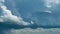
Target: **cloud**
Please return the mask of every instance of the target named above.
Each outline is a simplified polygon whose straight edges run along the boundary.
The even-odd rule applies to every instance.
[[[53,33],[54,33],[56,29],[43,29],[46,27],[47,28],[51,28],[49,27],[50,25],[51,23],[48,24],[49,26],[44,26],[47,25],[44,21],[44,23],[40,23],[39,25],[39,22],[37,20],[39,19],[36,20],[34,21],[37,21],[36,24],[35,25],[33,21],[31,21],[31,23],[23,21],[23,19],[19,16],[13,15],[10,9],[9,11],[6,6],[2,3],[6,2],[4,0],[0,0],[0,5],[1,3],[0,7],[2,10],[2,15],[0,15],[0,21],[1,23],[2,21],[2,25],[0,22],[0,31],[1,29],[5,29],[6,28],[7,29],[8,27],[9,31],[8,30],[6,31],[6,30],[2,33],[6,32],[5,33],[8,34],[7,32],[10,32],[8,31],[13,32],[15,34],[19,33],[19,34],[23,32],[25,32],[26,34],[26,31],[30,33],[29,34],[32,32],[35,34],[38,34],[36,33],[40,34],[41,33],[42,34],[47,33],[48,34],[52,32]],[[23,28],[26,26],[27,26],[27,28],[29,27],[34,28],[38,28],[38,27],[42,29],[37,29],[35,30],[31,29],[22,29],[22,32],[20,32],[21,30],[16,31],[18,30],[15,30],[11,31],[13,30],[10,31],[9,27],[10,28],[17,28],[15,29],[20,28],[18,29]],[[51,13],[51,11],[47,11],[45,12]],[[9,24],[6,24],[7,21]],[[45,16],[45,14],[43,14],[43,16]],[[52,26],[55,26],[53,24],[52,24]],[[45,13],[44,11],[43,13]],[[40,15],[40,13],[38,14]],[[42,12],[41,14],[42,16]],[[56,25],[55,27],[57,27]],[[18,12],[17,11],[17,13],[18,13]],[[35,15],[35,14],[34,13],[34,15]],[[40,17],[39,16],[39,18],[40,18]],[[41,20],[39,20],[39,21],[40,21]],[[13,24],[10,24],[11,23]],[[32,24],[34,25],[31,25]],[[28,25],[29,25],[30,26],[28,26]],[[41,25],[42,25],[42,26],[41,27]],[[58,24],[58,26],[59,26],[59,25]],[[44,28],[41,28],[42,27]],[[59,30],[59,29],[58,28],[58,30]],[[56,30],[56,32],[57,32],[57,31]],[[1,34],[1,31],[0,33]],[[11,33],[11,34],[12,34],[13,33]],[[23,33],[23,34],[24,34],[25,33]],[[43,18],[44,18],[44,17],[43,17]],[[53,28],[53,27],[52,27],[52,28]]]
[[[31,23],[23,21],[23,18],[21,18],[21,16],[17,16],[12,14],[12,11],[11,10],[7,9],[7,6],[4,5],[4,1],[2,2],[2,0],[0,1],[0,3],[1,4],[0,7],[2,9],[2,15],[0,15],[0,22],[3,22],[4,23],[5,22],[5,23],[8,22],[8,24],[11,24],[12,23],[12,24],[23,25],[23,26],[31,27],[31,28],[39,28],[39,27],[42,27],[45,28],[46,27],[46,28],[49,28],[54,26],[55,27],[55,26],[59,26],[60,25],[55,23],[55,25],[54,25],[54,22],[57,22],[57,21],[55,21],[57,19],[53,18],[53,15],[49,13],[52,13],[53,12],[48,10],[44,12],[41,12],[39,13],[39,12],[36,12],[36,13],[35,12],[32,14],[32,18],[31,18],[32,21],[31,21]],[[20,15],[18,11],[14,11],[15,12],[15,14],[18,13],[17,15]],[[51,17],[50,15],[52,15]],[[29,19],[26,19],[29,20]],[[50,9],[50,8],[48,7]],[[23,14],[25,14],[23,13]],[[33,21],[35,21],[33,22]],[[34,23],[34,22],[36,22]],[[35,13],[35,14],[34,13]],[[53,19],[53,20],[52,19]],[[48,25],[48,26],[47,25]]]
[[[14,30],[16,29],[12,30],[14,29],[10,30],[12,32],[7,33],[7,34],[11,33],[9,34],[25,34],[23,33],[28,34],[60,34],[60,28],[53,28],[49,29],[39,28],[35,29],[25,28],[26,29]]]
[[[24,22],[22,18],[17,16],[13,15],[11,11],[7,9],[7,7],[3,4],[4,2],[4,0],[2,0],[0,1],[1,5],[0,3],[0,7],[2,10],[2,15],[0,17],[0,22],[13,22],[20,25],[30,25],[30,23],[26,22]]]

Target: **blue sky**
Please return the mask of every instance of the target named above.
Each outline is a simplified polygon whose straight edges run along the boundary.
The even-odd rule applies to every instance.
[[[46,26],[44,25],[46,25],[50,26],[48,25],[55,26],[59,26],[60,24],[59,25],[60,21],[60,14],[59,16],[60,12],[60,9],[59,11],[60,7],[59,0],[15,0],[17,1],[13,0],[6,0],[5,4],[7,7],[7,8],[11,10],[12,14],[19,16],[21,16],[22,17],[24,21],[31,22],[32,21],[36,23],[38,25],[39,23],[40,27],[42,25]],[[8,5],[8,3],[9,3],[9,4]],[[12,8],[11,9],[11,7],[12,7]],[[56,24],[56,22],[57,22],[57,23]],[[47,24],[47,23],[48,23],[49,24]],[[40,25],[40,24],[41,24],[41,25]]]

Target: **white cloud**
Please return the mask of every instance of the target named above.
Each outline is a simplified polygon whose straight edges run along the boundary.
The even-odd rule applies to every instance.
[[[51,13],[52,13],[52,11],[46,11],[44,12]]]
[[[24,25],[29,25],[31,23],[25,22],[24,22],[22,18],[17,16],[13,15],[10,10],[8,10],[6,6],[3,4],[4,2],[4,0],[1,0],[0,3],[0,7],[2,10],[2,15],[0,17],[0,22],[13,22],[17,24]],[[1,3],[2,1],[3,3]]]
[[[60,4],[60,0],[45,0],[46,5],[56,4]]]

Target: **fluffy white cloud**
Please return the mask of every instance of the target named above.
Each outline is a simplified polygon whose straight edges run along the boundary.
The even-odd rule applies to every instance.
[[[24,25],[30,25],[30,23],[26,22],[24,22],[22,18],[17,16],[13,15],[10,10],[8,10],[6,6],[2,3],[4,3],[4,0],[0,0],[0,7],[2,10],[2,15],[0,17],[0,22],[13,22],[17,24]]]

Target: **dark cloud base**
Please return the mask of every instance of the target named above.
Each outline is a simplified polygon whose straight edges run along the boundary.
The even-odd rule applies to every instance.
[[[48,26],[39,26],[36,24],[25,26],[23,25],[13,24],[1,23],[0,21],[0,30],[4,30],[11,29],[18,29],[29,28],[33,29],[40,28],[60,28],[60,26],[53,26],[55,25],[51,26],[52,25]]]
[[[46,29],[45,28],[47,29],[48,27],[48,29],[51,28],[60,28],[60,26],[39,26],[36,24],[26,26],[15,24],[8,24],[4,22],[5,23],[0,22],[0,34],[5,34],[4,30],[5,31],[8,32],[6,31],[10,32],[7,30],[16,29],[20,29],[29,28],[33,29],[42,28]]]

